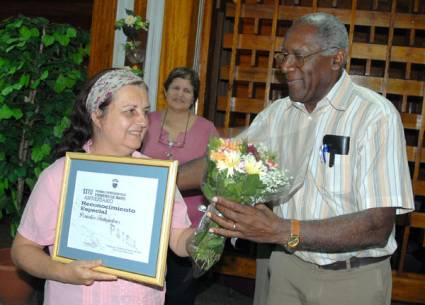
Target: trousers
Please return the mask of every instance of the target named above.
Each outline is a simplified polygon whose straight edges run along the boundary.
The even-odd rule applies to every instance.
[[[381,261],[364,266],[342,270],[330,270],[321,268],[314,264],[304,261],[293,255],[288,254],[282,251],[273,251],[268,266],[269,284],[267,295],[262,297],[268,300],[264,304],[271,305],[355,305],[361,304],[376,305],[390,305],[391,301],[392,281],[392,275],[389,257]]]

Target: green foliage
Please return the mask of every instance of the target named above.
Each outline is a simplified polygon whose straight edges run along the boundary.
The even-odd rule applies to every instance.
[[[147,31],[149,26],[149,22],[147,21],[143,21],[141,17],[137,15],[131,10],[126,9],[126,14],[128,15],[124,18],[117,20],[115,24],[115,28],[118,29],[129,30],[133,30],[138,31],[143,29],[143,30]],[[127,36],[131,36],[131,34],[125,33]],[[128,38],[132,38],[134,37],[130,37]]]
[[[87,32],[78,30],[67,24],[54,24],[43,18],[29,18],[21,16],[5,20],[0,23],[0,142],[2,149],[0,153],[0,219],[7,214],[11,221],[11,234],[14,235],[22,213],[23,207],[40,172],[53,161],[52,150],[61,138],[63,132],[69,125],[69,115],[77,94],[86,77],[86,67],[84,60],[89,56],[89,36]]]

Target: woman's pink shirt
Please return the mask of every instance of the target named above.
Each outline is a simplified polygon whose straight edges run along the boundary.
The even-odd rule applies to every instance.
[[[47,280],[45,285],[44,300],[45,305],[134,305],[164,305],[165,288],[159,288],[125,280],[119,279],[115,281],[97,281],[89,286],[67,284],[51,280]],[[60,158],[42,172],[31,194],[22,217],[18,232],[24,237],[40,245],[49,247],[49,251],[52,251],[56,230],[56,225],[64,167],[65,158]],[[187,214],[187,208],[179,192],[177,190],[172,217],[172,228],[188,228],[191,224]],[[141,153],[135,152],[132,157],[142,157]]]
[[[167,154],[171,152],[174,160],[178,160],[180,165],[192,160],[195,159],[206,156],[209,138],[213,136],[218,136],[218,132],[212,122],[202,117],[198,117],[190,129],[187,130],[185,138],[184,132],[177,135],[176,142],[180,143],[185,142],[182,147],[170,147],[158,141],[160,135],[161,125],[161,112],[152,112],[149,116],[149,127],[148,132],[143,141],[143,153],[151,158],[160,159],[167,159]],[[199,222],[203,215],[203,213],[198,210],[199,205],[204,203],[205,198],[201,195],[184,197],[187,207],[189,216],[193,227],[197,227]],[[165,134],[168,135],[164,129]]]

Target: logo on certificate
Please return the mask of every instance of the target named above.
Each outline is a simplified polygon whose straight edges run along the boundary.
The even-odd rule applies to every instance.
[[[118,179],[114,179],[113,178],[112,183],[113,188],[117,188],[119,180]]]

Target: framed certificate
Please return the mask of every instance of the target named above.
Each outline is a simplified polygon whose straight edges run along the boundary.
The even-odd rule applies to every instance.
[[[76,260],[87,260],[102,259],[103,266],[96,268],[96,270],[116,275],[123,278],[163,287],[174,197],[178,161],[105,156],[82,153],[67,153],[57,224],[56,237],[52,257],[55,260],[67,263]]]

